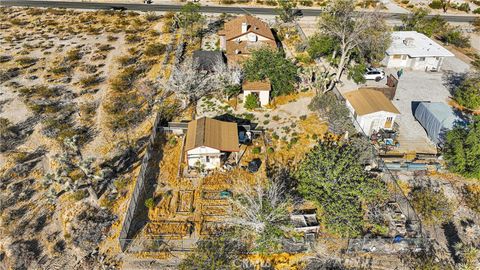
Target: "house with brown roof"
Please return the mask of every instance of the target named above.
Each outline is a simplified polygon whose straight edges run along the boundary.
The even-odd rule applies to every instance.
[[[263,46],[267,46],[276,49],[277,45],[273,33],[268,25],[259,19],[250,15],[244,15],[236,18],[225,23],[223,29],[218,34],[220,37],[220,47],[225,53],[229,62],[240,62],[242,61],[251,54],[251,52]]]
[[[222,160],[226,159],[231,153],[239,153],[239,147],[238,128],[236,123],[230,122],[226,122],[204,117],[189,122],[186,136],[185,147],[185,153],[187,162],[189,167],[202,167],[209,170],[221,167]]]
[[[249,95],[256,95],[259,101],[261,106],[265,106],[269,104],[270,98],[271,85],[268,79],[267,80],[259,81],[251,81],[245,80],[242,85],[242,89],[244,94],[244,102],[246,101],[246,97]]]
[[[394,105],[382,92],[371,89],[360,89],[345,93],[344,96],[346,100],[346,105],[358,123],[357,129],[364,132],[368,135],[371,135],[374,131],[378,131],[381,129],[390,130],[392,129],[396,118],[400,113]]]

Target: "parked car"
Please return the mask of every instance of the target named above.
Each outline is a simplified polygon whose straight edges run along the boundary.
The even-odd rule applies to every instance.
[[[123,11],[127,10],[127,8],[122,6],[112,6],[111,5],[110,10],[115,11]]]
[[[367,68],[365,75],[364,73],[364,78],[367,80],[372,80],[379,81],[385,78],[385,72],[382,70],[374,68]]]

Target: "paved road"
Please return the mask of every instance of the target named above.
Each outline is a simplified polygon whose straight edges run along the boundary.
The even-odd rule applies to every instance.
[[[176,4],[149,4],[151,5],[143,4],[111,3],[83,2],[53,1],[11,0],[0,0],[0,5],[5,6],[19,6],[36,7],[59,8],[86,9],[97,9],[104,10],[109,9],[114,6],[117,7],[122,7],[127,10],[142,11],[179,11],[182,5]],[[209,13],[227,13],[240,14],[247,13],[261,15],[276,15],[276,11],[274,8],[252,7],[220,6],[202,6],[201,8],[202,12]],[[449,22],[472,22],[477,16],[440,15]],[[303,15],[309,17],[318,15],[323,10],[319,9],[303,9]],[[385,13],[387,18],[396,20],[400,19],[403,14],[401,13]]]

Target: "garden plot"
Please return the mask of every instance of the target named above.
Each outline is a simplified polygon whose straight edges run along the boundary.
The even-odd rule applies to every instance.
[[[187,213],[191,212],[193,208],[194,198],[194,191],[179,191],[177,206],[177,213]]]
[[[163,222],[152,222],[148,223],[146,229],[146,233],[151,236],[176,236],[181,237],[186,236],[189,232],[189,224],[186,222],[181,222],[165,221]]]

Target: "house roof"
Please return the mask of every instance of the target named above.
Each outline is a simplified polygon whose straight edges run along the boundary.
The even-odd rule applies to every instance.
[[[267,91],[269,91],[271,90],[271,85],[269,80],[267,78],[266,80],[260,81],[251,81],[245,80],[242,84],[242,89],[245,90]]]
[[[353,91],[344,94],[345,98],[347,99],[354,109],[357,115],[366,115],[372,113],[383,111],[399,114],[401,113],[398,110],[393,104],[382,92],[370,89],[362,89]]]
[[[391,34],[392,39],[392,43],[386,52],[389,55],[393,55],[397,54],[404,55],[408,55],[411,57],[449,57],[454,56],[451,52],[446,49],[423,34],[419,33],[415,31],[396,31]]]
[[[213,71],[216,65],[220,63],[225,63],[225,58],[222,52],[220,51],[210,51],[198,50],[193,52],[193,60],[195,64],[197,64],[199,69],[202,70],[209,71]]]
[[[275,49],[277,48],[276,42],[272,40],[268,40],[266,41],[253,42],[247,41],[242,41],[238,42],[234,41],[227,41],[226,50],[226,54],[229,55],[233,55],[250,54],[253,51],[267,46],[272,48]],[[237,54],[237,50],[239,53]]]
[[[238,37],[243,35],[247,33],[254,33],[258,35],[262,36],[268,39],[274,40],[273,34],[269,26],[264,22],[257,18],[250,15],[243,15],[245,16],[240,16],[234,19],[229,21],[224,24],[224,29],[218,32],[219,35],[224,35],[227,41]],[[246,32],[242,34],[242,23],[247,23],[248,27]]]
[[[236,123],[230,122],[226,122],[204,117],[201,118],[190,122],[189,121],[188,126],[185,148],[185,152],[195,148],[205,146],[227,152],[238,152],[239,150],[238,128]]]

